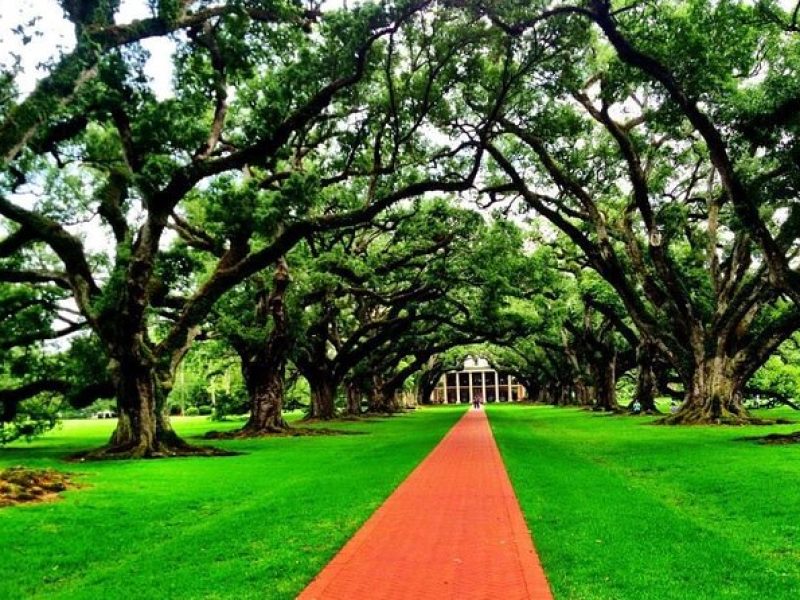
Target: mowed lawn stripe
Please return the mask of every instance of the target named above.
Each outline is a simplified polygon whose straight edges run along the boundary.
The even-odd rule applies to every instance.
[[[0,466],[21,462],[75,471],[87,486],[52,504],[0,510],[0,541],[5,559],[0,564],[0,598],[127,598],[134,589],[138,598],[293,598],[454,424],[465,409],[444,407],[386,419],[334,424],[335,428],[367,433],[363,435],[324,436],[217,442],[221,446],[249,453],[238,457],[65,465],[54,458],[85,447],[88,439],[103,438],[84,429],[72,436],[69,428],[28,448],[0,451]],[[190,420],[187,427],[197,433],[220,425]]]
[[[759,428],[678,428],[650,426],[647,419],[599,416],[579,410],[544,407],[492,406],[489,410],[490,421],[526,518],[534,531],[536,547],[557,599],[651,599],[800,598],[800,548],[796,515],[800,504],[800,448],[768,447],[735,441],[739,437],[787,429],[783,427]]]

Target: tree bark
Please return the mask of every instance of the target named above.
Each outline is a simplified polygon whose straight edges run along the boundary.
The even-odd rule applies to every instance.
[[[394,401],[394,394],[392,390],[386,389],[383,378],[379,376],[374,376],[369,396],[369,412],[376,413],[390,413],[398,411]]]
[[[541,388],[541,402],[550,405],[557,405],[557,397],[555,391],[555,383],[549,383]]]
[[[575,393],[575,403],[586,407],[592,403],[592,395],[591,386],[587,386],[582,378],[577,378],[573,385]]]
[[[336,386],[332,378],[321,374],[308,379],[311,390],[311,400],[309,418],[315,419],[328,420],[335,418],[336,414],[335,404]]]
[[[563,383],[560,387],[560,405],[565,406],[569,406],[575,403],[574,399],[572,395],[572,387],[568,385],[563,385]]]
[[[247,356],[242,356],[242,370],[250,400],[250,416],[246,425],[238,432],[243,435],[259,435],[284,432],[289,427],[282,415],[285,390],[285,370],[289,349],[289,336],[288,323],[284,298],[290,282],[288,267],[285,259],[281,258],[277,263],[273,279],[272,290],[268,298],[260,300],[256,308],[258,318],[265,327],[268,319],[272,319],[272,328],[265,342],[253,348],[246,344]]]
[[[394,409],[386,396],[380,388],[371,390],[369,397],[369,406],[368,411],[371,413],[388,413],[393,412]]]
[[[346,385],[347,397],[347,404],[346,411],[348,415],[355,416],[361,415],[361,403],[363,395],[358,386],[354,383],[351,382]]]
[[[574,404],[571,394],[571,387],[560,382],[552,384],[550,391],[550,402],[557,406],[569,406]]]
[[[612,354],[610,357],[606,357],[600,361],[595,362],[592,368],[595,381],[595,399],[594,410],[610,412],[616,412],[620,410],[619,406],[616,399],[616,355]]]
[[[417,403],[421,405],[427,405],[431,404],[431,397],[443,373],[442,369],[435,365],[431,369],[422,373],[418,379],[417,388]],[[444,403],[447,402],[445,397]]]
[[[182,455],[206,455],[221,454],[221,452],[212,448],[192,446],[181,439],[173,430],[166,412],[166,398],[168,387],[168,378],[158,376],[157,371],[145,361],[129,357],[126,361],[112,361],[112,376],[116,387],[117,405],[117,425],[107,446],[84,454],[82,458],[93,459],[126,458],[155,458]]]
[[[653,354],[649,346],[643,343],[637,350],[637,365],[638,369],[637,378],[637,383],[634,398],[629,407],[630,410],[634,402],[638,401],[641,407],[642,414],[652,414],[660,412],[657,408],[655,403],[656,387],[656,379],[652,364]]]
[[[243,435],[260,435],[272,433],[281,433],[287,430],[289,426],[282,416],[285,387],[285,361],[262,355],[261,360],[253,360],[242,368],[243,373],[250,400],[250,415],[247,422],[239,433]]]
[[[737,371],[735,361],[721,353],[715,356],[701,358],[695,366],[690,380],[686,385],[684,402],[676,413],[663,418],[660,422],[668,424],[745,424],[753,421],[743,404],[743,390],[745,382]]]
[[[550,404],[549,400],[549,396],[547,388],[543,386],[539,389],[536,397],[535,402],[542,404]]]
[[[518,378],[518,380],[524,387],[527,399],[532,402],[537,401],[541,392],[541,388],[540,384],[536,381],[532,379],[529,381],[523,380]],[[509,397],[509,403],[513,400]]]

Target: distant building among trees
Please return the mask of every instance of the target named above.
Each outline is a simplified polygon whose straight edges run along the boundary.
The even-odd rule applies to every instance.
[[[467,358],[461,371],[451,371],[443,374],[433,391],[431,395],[431,402],[437,404],[472,403],[474,398],[478,397],[484,402],[517,402],[525,399],[526,395],[525,389],[512,375],[492,369],[485,359]]]

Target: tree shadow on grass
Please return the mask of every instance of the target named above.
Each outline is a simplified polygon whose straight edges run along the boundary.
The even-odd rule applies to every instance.
[[[211,431],[201,436],[196,436],[199,439],[233,440],[267,438],[300,437],[327,436],[366,435],[370,432],[345,430],[322,427],[318,428],[304,427],[291,427],[280,431],[252,433],[239,430],[223,432],[217,431]]]
[[[240,456],[246,454],[241,452],[207,446],[192,446],[186,445],[187,450],[183,451],[180,449],[171,451],[151,453],[140,455],[125,451],[117,452],[107,447],[102,447],[98,449],[78,452],[67,455],[63,460],[74,463],[131,460],[154,460],[184,458],[215,458]]]
[[[785,445],[800,444],[800,431],[784,434],[775,433],[763,436],[746,436],[734,439],[734,441],[745,442],[754,442],[761,445]]]

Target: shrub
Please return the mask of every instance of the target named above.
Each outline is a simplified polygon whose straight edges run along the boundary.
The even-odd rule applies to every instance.
[[[231,394],[223,391],[217,393],[214,411],[212,417],[215,420],[224,420],[227,416],[246,413],[249,405],[249,400],[246,391],[242,386],[232,389]]]

